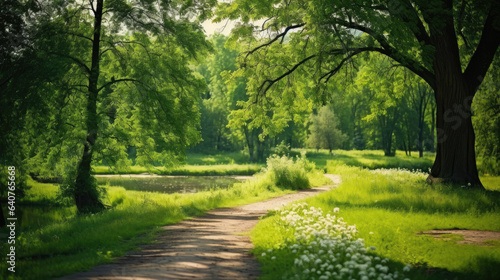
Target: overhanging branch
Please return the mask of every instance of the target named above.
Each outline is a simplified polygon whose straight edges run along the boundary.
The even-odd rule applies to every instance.
[[[284,78],[292,73],[300,66],[309,60],[317,56],[318,55],[312,55],[308,57],[307,57],[296,64],[289,70],[280,76],[274,79],[268,79],[263,82],[259,88],[258,92],[263,95],[267,92],[272,85]]]
[[[325,82],[326,83],[328,82],[330,78],[338,72],[344,64],[346,62],[350,59],[359,54],[363,52],[371,51],[375,51],[379,52],[384,50],[377,48],[370,47],[366,47],[364,48],[359,48],[346,50],[344,49],[334,50],[338,52],[339,51],[352,51],[343,59],[342,59],[340,63],[332,70],[326,73],[320,77],[319,81],[326,79]]]
[[[113,80],[115,79],[111,80],[113,81],[108,82],[99,88],[98,87],[98,92],[99,92],[106,87],[119,82],[125,82],[127,81],[140,83],[141,82],[135,79],[124,78],[122,79]]]
[[[266,47],[270,45],[276,41],[280,38],[282,38],[282,43],[284,38],[284,37],[290,30],[299,28],[305,26],[305,23],[300,23],[302,24],[293,25],[286,27],[286,29],[281,33],[275,36],[272,40],[253,49],[246,54],[245,59],[245,61],[248,57],[248,56],[252,54],[258,50],[264,47]]]

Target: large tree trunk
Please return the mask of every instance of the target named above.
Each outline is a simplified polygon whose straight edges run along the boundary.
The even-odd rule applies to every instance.
[[[98,89],[100,50],[100,41],[102,17],[103,5],[103,0],[97,0],[95,15],[93,41],[92,58],[89,79],[89,83],[86,113],[87,138],[84,147],[82,158],[78,166],[74,192],[74,199],[79,212],[83,213],[90,212],[97,212],[105,208],[99,199],[99,194],[95,180],[91,174],[91,165],[94,146],[97,140],[98,134],[98,122],[97,105]]]
[[[441,178],[450,182],[482,188],[482,185],[479,179],[476,163],[475,150],[475,135],[473,129],[470,112],[471,96],[467,96],[464,88],[458,89],[443,89],[442,94],[448,97],[437,99],[437,122],[436,124],[438,135],[436,158],[430,174],[434,177]]]
[[[471,105],[475,90],[470,88],[462,73],[454,29],[451,19],[442,30],[440,34],[432,38],[436,45],[434,64],[434,69],[436,77],[435,94],[437,107],[436,126],[438,135],[436,157],[430,176],[441,179],[445,181],[479,188],[483,188],[478,175],[475,153],[475,136],[471,119]]]

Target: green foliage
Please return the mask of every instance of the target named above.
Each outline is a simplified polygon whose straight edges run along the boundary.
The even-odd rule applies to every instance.
[[[13,120],[2,136],[0,143],[12,146],[6,154],[0,149],[0,160],[2,164],[15,165],[32,173],[47,176],[64,176],[68,182],[65,194],[92,200],[97,197],[95,184],[89,174],[90,164],[93,160],[123,168],[132,164],[127,152],[132,146],[137,152],[133,160],[142,165],[174,165],[183,160],[185,148],[199,142],[199,113],[198,102],[199,94],[206,86],[201,78],[193,74],[192,62],[211,49],[197,19],[204,20],[209,16],[215,1],[192,1],[178,5],[169,1],[145,2],[141,3],[121,1],[77,1],[69,0],[36,3],[36,7],[20,17],[28,28],[25,35],[29,42],[19,46],[11,60],[14,75],[6,75],[3,66],[0,73],[2,88],[6,93],[1,99],[2,115],[9,107],[17,111],[5,121]],[[78,165],[78,177],[73,173]],[[68,181],[78,179],[76,185]]]
[[[217,165],[187,165],[168,168],[162,167],[156,167],[152,166],[148,167],[140,166],[132,166],[125,169],[114,169],[107,166],[98,166],[94,167],[94,174],[134,174],[149,173],[161,175],[195,176],[213,176],[236,175],[252,175],[257,173],[261,170],[263,166],[258,164],[221,164]]]
[[[306,189],[311,187],[308,176],[308,173],[314,170],[314,164],[310,162],[304,157],[297,157],[295,161],[293,159],[286,156],[281,156],[273,155],[267,159],[267,166],[265,170],[267,175],[275,185],[282,188],[295,190],[300,189]]]
[[[479,169],[484,173],[495,175],[500,175],[500,88],[500,84],[498,83],[500,76],[500,59],[497,59],[492,66],[489,73],[486,77],[473,102],[473,122],[476,133],[476,143],[478,154],[481,158]]]
[[[311,115],[310,120],[310,125],[309,130],[311,132],[307,141],[307,145],[312,148],[321,149],[319,148],[327,149],[331,152],[332,150],[340,147],[347,137],[337,128],[339,122],[334,113],[331,107],[325,106],[319,110],[318,114]]]
[[[499,247],[484,247],[473,245],[462,245],[435,239],[433,237],[416,234],[424,231],[434,229],[448,229],[452,228],[499,231],[500,227],[496,221],[500,218],[499,194],[495,192],[487,192],[469,189],[458,189],[448,186],[429,187],[425,182],[426,174],[404,170],[369,170],[343,165],[328,166],[328,172],[342,175],[342,183],[339,188],[306,200],[308,206],[323,210],[325,214],[340,216],[349,225],[355,225],[359,232],[357,236],[363,239],[367,247],[373,246],[375,250],[370,255],[389,260],[384,264],[392,271],[402,269],[404,264],[410,264],[412,268],[405,276],[411,279],[441,279],[445,278],[462,279],[495,279],[500,261]],[[296,258],[301,258],[287,245],[294,230],[282,223],[282,216],[275,215],[265,219],[258,224],[251,234],[252,240],[255,246],[254,252],[262,263],[263,279],[277,279],[294,269]],[[270,249],[277,259],[261,257],[263,252],[267,253]],[[318,249],[309,250],[309,254],[318,254]],[[314,222],[311,227],[320,226]],[[480,260],[485,265],[478,265]]]
[[[285,156],[289,156],[291,151],[290,149],[290,145],[285,143],[285,141],[282,141],[281,143],[274,148],[274,154],[278,156],[279,157]]]

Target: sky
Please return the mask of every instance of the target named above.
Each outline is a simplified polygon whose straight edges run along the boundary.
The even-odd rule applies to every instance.
[[[201,25],[203,26],[207,35],[211,35],[215,33],[216,32],[221,33],[225,35],[229,35],[231,30],[234,26],[234,22],[232,21],[228,21],[230,22],[225,21],[218,23],[212,23],[211,19],[206,21]]]

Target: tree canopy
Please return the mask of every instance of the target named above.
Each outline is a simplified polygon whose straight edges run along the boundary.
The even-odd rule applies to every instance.
[[[241,23],[233,29],[232,40],[250,46],[240,62],[244,75],[253,77],[247,87],[252,96],[250,106],[266,104],[271,100],[286,100],[294,97],[294,91],[285,89],[300,82],[299,78],[305,74],[312,80],[316,81],[314,98],[318,101],[326,100],[331,90],[327,82],[341,84],[346,78],[339,75],[357,67],[357,61],[365,54],[371,52],[378,53],[390,58],[394,66],[403,66],[422,78],[434,91],[437,106],[436,115],[436,128],[439,135],[436,158],[430,177],[482,187],[478,177],[474,150],[475,138],[471,120],[471,102],[497,52],[500,42],[500,3],[496,1],[458,1],[448,0],[434,1],[406,0],[372,1],[357,0],[351,1],[263,1],[238,0],[228,3],[220,3],[217,10],[218,20],[231,19],[241,19]],[[261,119],[270,119],[269,114],[262,113],[254,120],[266,125]],[[290,103],[280,102],[274,110],[280,111]],[[258,21],[263,22],[259,27],[252,24]]]

